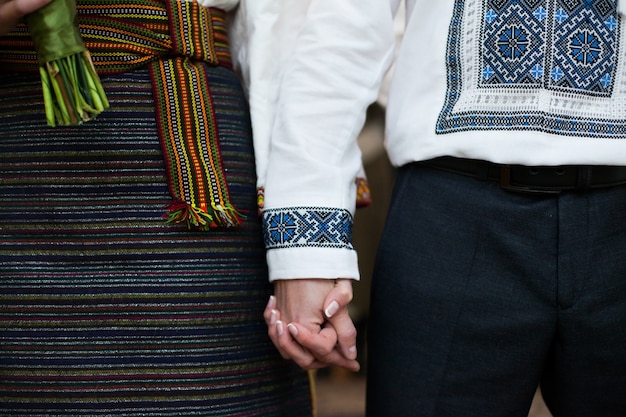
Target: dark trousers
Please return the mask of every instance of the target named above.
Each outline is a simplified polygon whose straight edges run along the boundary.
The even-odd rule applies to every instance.
[[[380,245],[372,290],[372,304],[368,332],[368,366],[367,417],[408,416],[455,417],[527,416],[534,392],[539,384],[554,417],[626,417],[626,187],[620,186],[583,193],[565,193],[545,198],[502,191],[496,183],[438,171],[414,164],[399,170],[386,229]]]

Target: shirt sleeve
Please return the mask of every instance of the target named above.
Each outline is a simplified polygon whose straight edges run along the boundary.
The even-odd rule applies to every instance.
[[[198,0],[198,3],[206,7],[214,7],[219,8],[225,11],[229,11],[236,7],[236,6],[240,0]],[[183,0],[186,1],[194,1],[192,0]]]
[[[265,188],[263,220],[270,279],[325,278],[359,278],[357,259],[352,243],[351,232],[356,199],[356,178],[361,167],[361,156],[357,143],[357,137],[363,126],[366,108],[377,98],[381,81],[392,59],[394,38],[393,13],[396,1],[366,0],[269,0],[275,13],[260,13],[257,21],[272,22],[272,30],[266,30],[257,44],[272,45],[276,53],[275,69],[269,77],[274,81],[255,79],[254,70],[269,69],[272,64],[250,59],[247,74],[256,147],[264,147],[257,155],[261,186]],[[255,126],[255,117],[262,113],[265,119]],[[248,24],[254,24],[255,16],[248,16]],[[254,87],[265,83],[265,92]],[[261,0],[252,0],[259,9]],[[260,92],[267,100],[259,99]]]
[[[270,279],[317,278],[359,278],[359,272],[351,234],[356,198],[356,179],[361,166],[361,156],[356,139],[363,126],[367,106],[376,100],[382,78],[390,62],[394,37],[391,3],[378,0],[311,1],[291,57],[286,64],[280,84],[266,178],[264,224]]]

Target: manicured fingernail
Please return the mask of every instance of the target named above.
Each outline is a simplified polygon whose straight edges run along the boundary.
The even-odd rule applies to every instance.
[[[271,313],[270,320],[270,324],[272,325],[276,323],[277,319],[277,315],[276,310],[272,310]]]
[[[271,307],[274,303],[275,297],[272,295],[270,295],[266,308],[269,307]]]
[[[298,330],[296,327],[296,326],[291,323],[290,322],[287,326],[288,329],[290,333],[293,337],[296,337],[298,334]]]
[[[331,318],[338,310],[339,309],[339,305],[336,301],[332,301],[326,309],[325,312],[325,314],[327,318]]]
[[[349,348],[348,351],[352,358],[354,358],[356,357],[357,347],[355,346],[353,346]]]
[[[282,336],[284,332],[283,324],[282,321],[276,321],[277,332],[279,336]]]

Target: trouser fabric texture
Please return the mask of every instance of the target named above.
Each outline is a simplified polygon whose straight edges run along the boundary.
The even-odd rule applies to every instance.
[[[381,241],[374,274],[368,336],[368,369],[367,416],[479,417],[526,416],[538,385],[554,417],[626,416],[626,189],[623,185],[583,193],[567,192],[546,197],[503,191],[496,182],[484,181],[413,164],[399,169],[386,229]]]

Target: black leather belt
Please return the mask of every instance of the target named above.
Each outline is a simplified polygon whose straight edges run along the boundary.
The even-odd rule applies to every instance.
[[[441,157],[419,163],[432,168],[472,177],[482,180],[490,180],[497,181],[503,189],[516,192],[536,194],[557,194],[564,191],[585,191],[590,189],[608,187],[626,184],[626,166],[539,166],[505,165],[478,160],[450,157]]]

